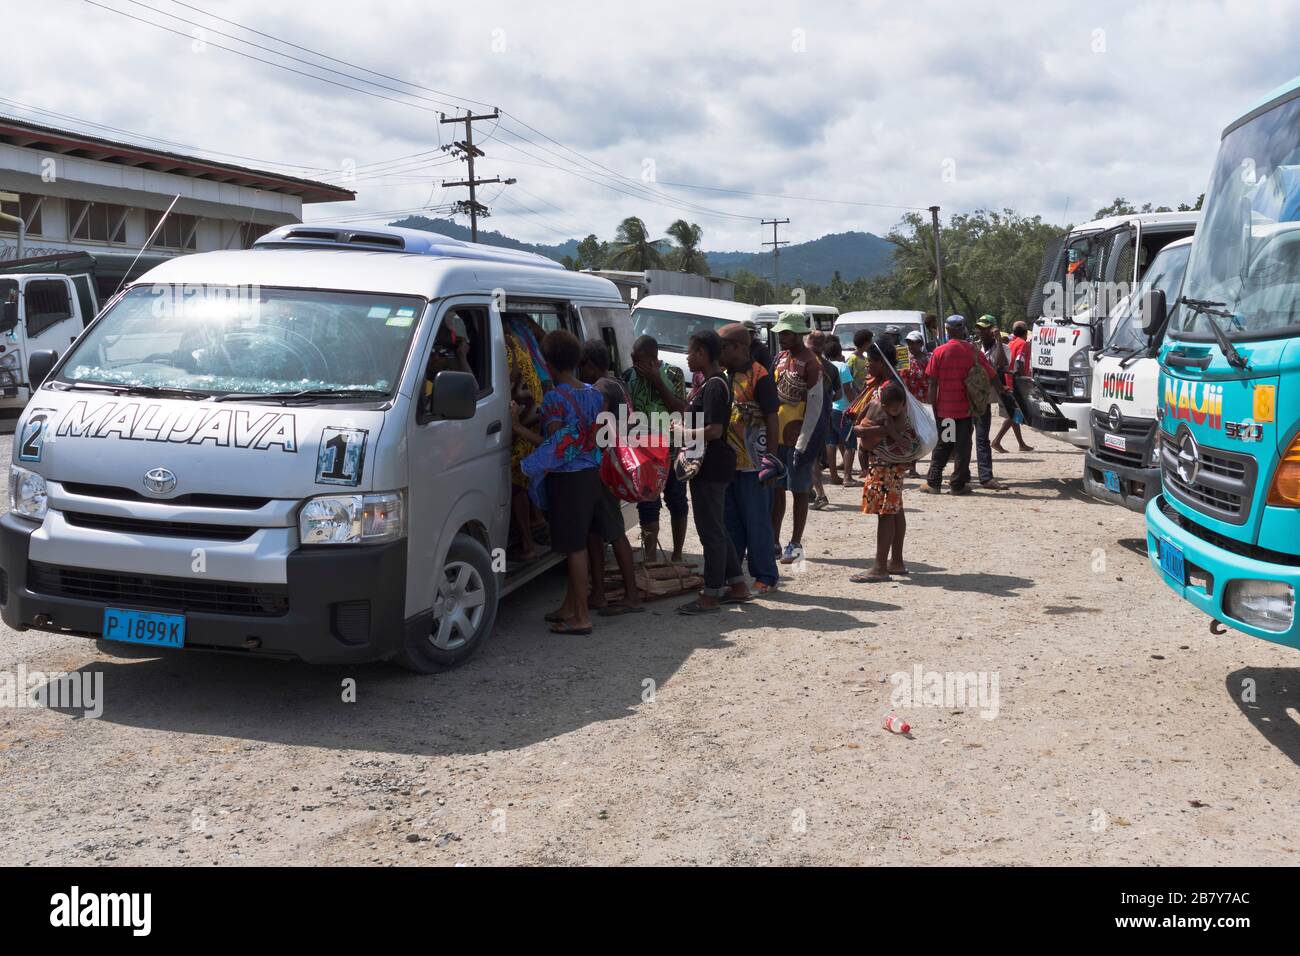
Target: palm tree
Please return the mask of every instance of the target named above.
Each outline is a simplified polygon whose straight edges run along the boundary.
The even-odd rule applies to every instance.
[[[654,268],[662,268],[664,264],[664,252],[665,240],[650,240],[646,224],[639,217],[629,217],[621,221],[604,267],[617,270],[641,271]]]
[[[677,242],[677,247],[669,254],[670,264],[678,271],[700,275],[707,275],[709,270],[708,258],[699,248],[702,236],[701,226],[689,223],[682,218],[671,224],[665,232]]]

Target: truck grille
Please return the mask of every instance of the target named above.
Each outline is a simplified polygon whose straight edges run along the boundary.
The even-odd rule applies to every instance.
[[[278,616],[289,612],[288,589],[286,585],[205,581],[58,566],[29,561],[27,571],[27,587],[35,593],[112,605],[172,608],[189,612],[251,616]]]
[[[1034,369],[1033,378],[1048,395],[1058,404],[1069,401],[1068,372]]]
[[[1108,463],[1131,468],[1145,468],[1150,460],[1150,449],[1155,434],[1156,422],[1150,419],[1135,418],[1122,420],[1118,433],[1111,429],[1108,415],[1094,409],[1092,415],[1094,456],[1098,459]],[[1126,446],[1124,451],[1106,446],[1104,440],[1105,434],[1118,434],[1124,438]]]
[[[1256,463],[1254,458],[1203,446],[1199,447],[1200,468],[1195,480],[1189,484],[1179,476],[1176,465],[1178,447],[1177,438],[1162,442],[1161,457],[1161,470],[1164,487],[1182,502],[1206,514],[1232,524],[1244,524],[1248,517],[1256,479]]]

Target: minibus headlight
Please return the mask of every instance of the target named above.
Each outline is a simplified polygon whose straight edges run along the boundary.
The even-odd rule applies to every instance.
[[[309,499],[301,509],[299,517],[300,542],[305,545],[346,544],[368,544],[390,542],[402,538],[405,533],[403,499],[401,491],[377,494],[321,496]]]
[[[1224,596],[1224,611],[1226,615],[1247,624],[1272,632],[1286,632],[1291,628],[1294,612],[1294,592],[1290,585],[1279,581],[1257,580],[1233,580],[1226,586]]]
[[[10,511],[17,515],[37,521],[44,521],[48,503],[46,482],[41,475],[17,466],[11,466],[9,486],[10,496]]]
[[[1267,498],[1267,504],[1296,507],[1300,505],[1300,433],[1297,433],[1279,462]]]

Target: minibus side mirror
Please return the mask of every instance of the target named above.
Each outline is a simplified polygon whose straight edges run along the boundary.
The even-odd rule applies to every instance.
[[[35,350],[30,353],[28,368],[28,378],[29,388],[33,393],[41,386],[58,360],[58,352],[53,350]]]
[[[435,379],[430,399],[429,416],[436,419],[455,420],[467,420],[473,418],[475,413],[479,388],[476,377],[470,373],[452,370],[443,370],[438,373]]]
[[[18,300],[11,300],[3,302],[3,310],[0,314],[0,334],[8,333],[16,328],[19,323]]]
[[[1141,317],[1144,334],[1151,336],[1155,335],[1164,324],[1167,317],[1166,297],[1163,290],[1153,289],[1143,293],[1141,304]]]

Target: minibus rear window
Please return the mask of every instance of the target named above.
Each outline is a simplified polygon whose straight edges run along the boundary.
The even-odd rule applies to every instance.
[[[637,308],[633,314],[635,336],[649,335],[656,340],[660,349],[686,353],[691,334],[703,328],[718,331],[736,320],[651,308]]]

